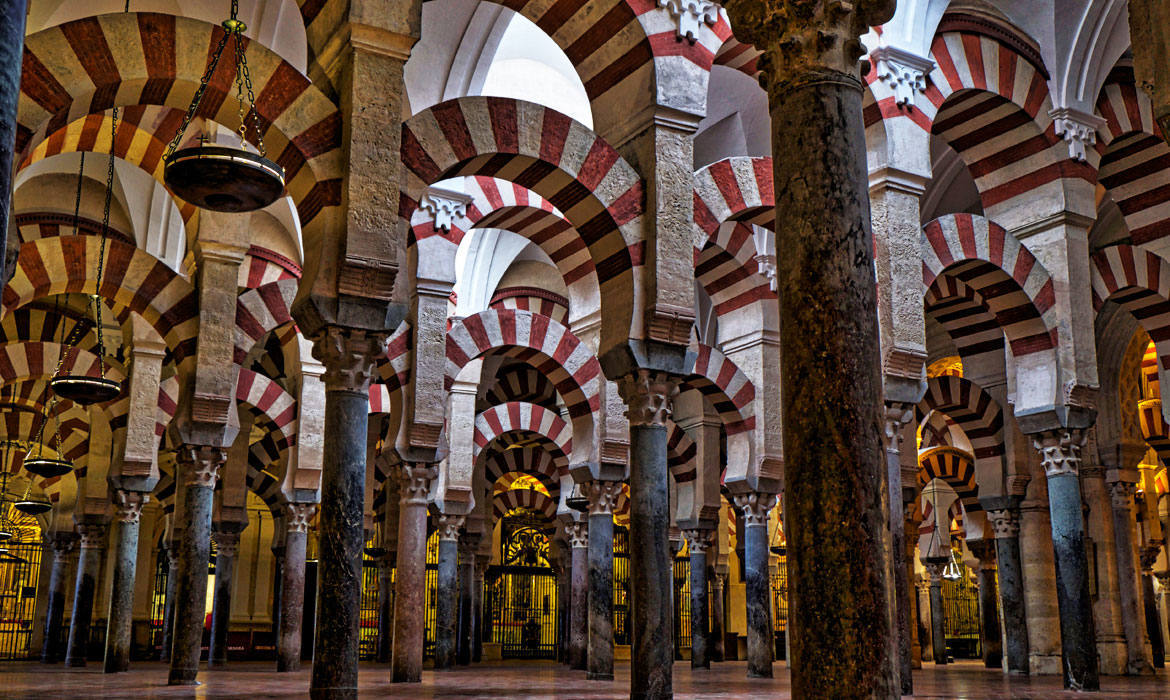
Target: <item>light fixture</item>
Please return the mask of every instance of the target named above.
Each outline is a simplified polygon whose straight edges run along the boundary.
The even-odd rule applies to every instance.
[[[25,514],[35,516],[51,511],[52,505],[48,498],[43,496],[39,497],[31,496],[32,484],[30,480],[23,496],[21,499],[14,501],[13,507],[17,510]]]
[[[50,478],[62,476],[72,471],[74,467],[72,462],[61,458],[44,456],[44,431],[51,414],[54,414],[55,424],[54,438],[55,452],[60,456],[60,416],[52,411],[56,404],[56,397],[52,396],[45,409],[35,442],[36,455],[27,454],[23,462],[24,469],[35,475],[45,478]]]
[[[951,556],[948,561],[941,574],[941,577],[946,580],[952,581],[956,581],[962,578],[962,571],[958,563],[956,553],[952,550]]]
[[[232,0],[231,17],[223,22],[224,35],[216,47],[179,129],[168,146],[164,159],[164,181],[169,189],[184,200],[202,208],[224,212],[248,212],[267,206],[284,194],[285,174],[282,166],[267,158],[244,46],[246,25],[238,19],[238,0]],[[239,106],[240,125],[239,129],[240,147],[204,144],[177,150],[188,126],[195,116],[228,41],[234,43],[236,96]],[[258,154],[245,149],[250,126],[254,128]],[[245,92],[249,111],[245,112]]]
[[[5,542],[14,538],[16,534],[16,530],[13,524],[8,518],[7,511],[6,491],[8,478],[7,463],[3,465],[4,470],[0,478],[3,482],[0,486],[0,542]]]
[[[589,500],[582,491],[581,484],[575,482],[572,490],[566,498],[565,502],[566,506],[573,510],[584,512],[589,508]]]

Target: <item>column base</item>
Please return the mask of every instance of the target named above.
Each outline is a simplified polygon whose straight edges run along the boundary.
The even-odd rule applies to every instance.
[[[83,658],[78,659],[76,658],[67,658],[65,661],[65,666],[68,667],[80,668],[81,667],[86,667],[87,663],[87,660]]]
[[[285,663],[278,659],[277,670],[278,673],[295,672],[300,670],[300,664],[299,660],[292,663]]]
[[[207,663],[209,669],[221,669],[226,668],[228,664],[226,660],[209,660]]]
[[[587,680],[606,681],[613,681],[614,677],[612,673],[607,674],[591,672],[587,672],[586,676]]]
[[[168,685],[175,686],[197,686],[202,684],[196,678],[198,673],[198,669],[171,669],[168,679]]]
[[[771,672],[771,668],[767,671],[757,671],[749,670],[747,674],[747,678],[757,678],[772,679],[775,675]]]
[[[311,700],[356,700],[358,696],[357,688],[353,687],[335,687],[331,688],[311,688],[309,693]]]

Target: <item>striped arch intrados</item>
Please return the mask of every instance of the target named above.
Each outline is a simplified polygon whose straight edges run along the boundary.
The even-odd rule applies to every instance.
[[[949,446],[926,449],[920,452],[918,458],[919,465],[918,480],[920,487],[924,487],[936,478],[946,483],[953,489],[967,511],[972,512],[982,510],[978,498],[978,487],[973,457],[968,452]]]
[[[289,324],[296,324],[291,314],[291,305],[297,291],[299,280],[292,278],[272,282],[244,291],[237,296],[236,308],[233,359],[237,365],[242,365],[260,342],[269,333]]]
[[[484,469],[485,476],[490,474],[492,468],[503,469],[522,465],[515,463],[515,459],[523,459],[531,462],[531,469],[542,471],[546,469],[546,463],[554,470],[551,476],[558,478],[568,473],[569,457],[556,442],[544,435],[530,430],[519,429],[506,431],[495,436],[486,444],[477,448],[474,456],[476,467]],[[526,469],[508,468],[497,476],[513,471],[531,473]],[[542,452],[546,457],[539,457]]]
[[[526,445],[522,447],[502,451],[494,450],[483,450],[477,459],[476,468],[483,469],[487,481],[494,484],[503,475],[514,472],[532,475],[538,475],[549,484],[559,484],[560,478],[567,474],[566,468],[567,460],[559,465],[554,454],[555,445],[548,443],[542,445]]]
[[[1170,261],[1141,248],[1127,245],[1115,245],[1100,249],[1092,255],[1091,278],[1094,309],[1099,311],[1106,302],[1114,302],[1131,313],[1154,342],[1158,351],[1160,371],[1170,370],[1170,272]]]

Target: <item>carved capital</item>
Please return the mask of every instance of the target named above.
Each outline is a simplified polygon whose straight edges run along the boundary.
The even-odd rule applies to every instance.
[[[732,497],[737,508],[743,511],[745,526],[766,526],[771,509],[777,504],[777,495],[768,493],[750,492],[749,493],[737,494]]]
[[[589,515],[614,515],[617,500],[622,491],[621,482],[605,481],[590,481],[582,484],[582,491],[589,501]]]
[[[893,401],[889,401],[884,404],[884,437],[888,449],[897,449],[902,440],[902,429],[913,417],[914,405]]]
[[[684,529],[683,534],[688,544],[689,550],[692,554],[705,554],[713,541],[713,530],[709,528]]]
[[[426,505],[428,501],[428,495],[432,481],[437,477],[437,470],[433,465],[425,463],[403,463],[399,472],[400,484],[400,504],[405,505]]]
[[[1033,445],[1040,452],[1041,460],[1048,478],[1069,474],[1078,476],[1081,465],[1081,449],[1085,442],[1086,434],[1082,429],[1059,429],[1039,433],[1032,435]]]
[[[776,255],[771,253],[758,253],[753,258],[757,264],[757,272],[763,277],[768,280],[770,292],[778,292],[777,262]]]
[[[1086,147],[1096,144],[1096,131],[1106,124],[1105,120],[1093,114],[1070,108],[1059,108],[1049,111],[1049,116],[1053,118],[1053,123],[1056,135],[1062,137],[1068,144],[1069,158],[1078,161],[1086,161]]]
[[[307,533],[310,522],[316,510],[316,505],[311,503],[290,503],[286,505],[286,531],[290,533]]]
[[[323,378],[327,391],[344,391],[365,394],[368,390],[376,359],[385,353],[387,335],[329,325],[322,333],[314,339],[312,353],[315,358],[325,366]]]
[[[1004,539],[1015,538],[1019,536],[1019,517],[1018,512],[1014,509],[1000,509],[996,510],[988,510],[987,513],[995,539]]]
[[[941,562],[930,562],[924,563],[924,567],[929,577],[929,586],[941,585],[942,577],[943,572],[949,562],[949,559]]]
[[[721,594],[724,587],[727,576],[726,573],[717,573],[713,577],[711,582],[713,591],[715,594],[715,600],[721,600]]]
[[[628,408],[625,414],[631,427],[640,426],[665,426],[672,413],[672,401],[678,390],[679,380],[666,373],[640,369],[633,373],[621,378],[618,382],[619,395]]]
[[[666,8],[677,22],[677,35],[680,39],[684,38],[693,44],[698,38],[701,24],[714,25],[718,20],[718,6],[710,0],[657,0],[658,6]]]
[[[77,526],[77,531],[79,535],[81,549],[100,549],[104,547],[107,528],[106,523],[85,523]]]
[[[935,66],[932,60],[892,46],[883,46],[872,51],[870,55],[875,64],[877,78],[893,93],[896,106],[912,110],[916,105],[917,96],[926,90],[926,77]]]
[[[438,517],[439,540],[457,541],[459,536],[459,530],[463,527],[466,517],[462,515],[449,515],[443,514]]]
[[[571,548],[587,548],[588,544],[588,527],[587,522],[568,522],[564,524],[564,532]]]
[[[217,555],[229,558],[235,557],[237,553],[240,538],[239,533],[235,532],[215,531],[213,537],[217,547]]]
[[[466,217],[468,206],[472,199],[469,195],[437,188],[430,188],[419,203],[419,208],[431,215],[435,229],[448,233],[453,229],[454,220]]]
[[[71,554],[75,546],[77,539],[71,532],[69,536],[56,536],[51,539],[49,543],[55,563],[63,563]]]
[[[182,445],[178,451],[177,459],[186,475],[186,486],[193,487],[214,488],[218,477],[220,468],[226,460],[226,450],[220,447],[204,445]]]
[[[1131,513],[1134,505],[1134,498],[1136,491],[1136,485],[1132,483],[1121,481],[1108,482],[1108,485],[1112,506],[1114,510],[1127,514]]]
[[[117,489],[112,492],[112,497],[118,522],[133,524],[139,522],[143,505],[149,501],[149,494],[139,491]]]

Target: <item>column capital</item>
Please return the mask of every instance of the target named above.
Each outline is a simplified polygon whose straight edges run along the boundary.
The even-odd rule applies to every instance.
[[[78,539],[75,533],[57,533],[49,539],[47,543],[51,550],[55,561],[63,561],[71,554],[76,544]]]
[[[213,531],[212,535],[217,547],[217,554],[227,557],[233,557],[237,554],[240,536],[238,532],[222,531]]]
[[[134,524],[139,522],[142,509],[145,503],[149,502],[149,494],[141,491],[121,489],[115,489],[111,494],[118,522]]]
[[[621,482],[611,481],[599,481],[595,480],[582,483],[582,489],[589,502],[588,515],[614,515],[617,498],[622,493]]]
[[[463,515],[454,515],[440,514],[438,518],[439,539],[449,541],[457,541],[459,537],[459,529],[463,527],[466,517]]]
[[[100,549],[104,547],[107,528],[106,523],[91,523],[78,524],[77,527],[81,549]]]
[[[888,447],[898,445],[902,439],[902,428],[913,418],[914,405],[901,402],[886,401],[884,405],[884,437]]]
[[[640,426],[665,426],[672,413],[672,402],[679,389],[679,379],[669,373],[645,369],[638,369],[617,381],[619,395],[628,408],[625,414],[631,427]]]
[[[929,586],[941,585],[942,577],[942,573],[950,559],[940,562],[930,562],[924,563],[924,567],[929,577]]]
[[[313,341],[312,354],[325,368],[322,378],[328,391],[345,391],[355,393],[366,393],[368,389],[377,358],[385,354],[387,334],[329,325]]]
[[[437,476],[437,468],[429,463],[418,463],[404,462],[399,472],[400,484],[400,503],[404,505],[426,505],[428,501],[428,496],[431,483]]]
[[[1017,509],[999,509],[997,510],[988,510],[987,513],[995,539],[1004,539],[1017,538],[1019,535],[1019,515]]]
[[[1139,552],[1140,564],[1143,574],[1153,574],[1152,569],[1158,557],[1161,547],[1161,543],[1153,545],[1140,547]]]
[[[572,549],[584,548],[588,548],[588,525],[586,521],[564,523],[563,528],[566,537]]]
[[[1068,474],[1078,475],[1082,464],[1081,451],[1087,436],[1086,430],[1077,428],[1062,428],[1031,434],[1033,445],[1039,452],[1046,476],[1051,478]]]
[[[182,445],[177,452],[177,461],[183,465],[186,473],[186,486],[193,487],[214,488],[218,477],[220,467],[226,460],[226,450],[221,447],[209,445]]]
[[[710,528],[690,528],[683,530],[683,534],[688,544],[689,550],[692,553],[705,554],[712,543],[714,531]]]
[[[1107,483],[1110,495],[1112,507],[1116,511],[1127,514],[1132,512],[1134,504],[1134,498],[1136,491],[1136,484],[1124,481],[1113,481]]]
[[[768,517],[771,510],[777,503],[778,498],[775,494],[756,492],[750,492],[732,495],[735,506],[743,511],[745,526],[767,525]]]
[[[717,570],[712,578],[712,586],[715,591],[721,591],[724,587],[726,579],[728,575],[726,572],[720,573]]]
[[[310,503],[288,503],[286,506],[286,531],[290,533],[307,533],[310,522],[316,510],[316,504]]]

